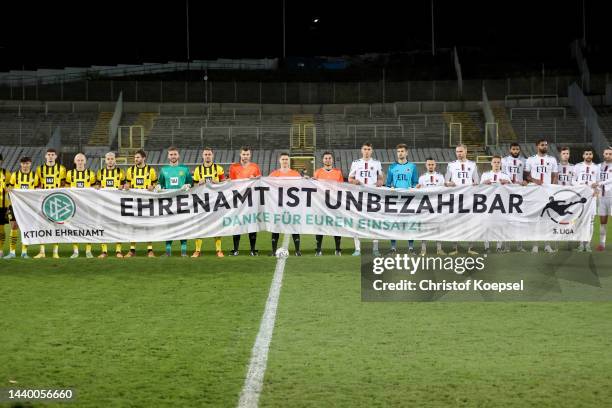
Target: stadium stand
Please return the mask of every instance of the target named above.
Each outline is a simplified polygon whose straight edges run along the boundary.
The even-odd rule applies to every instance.
[[[569,107],[543,108],[512,108],[507,111],[518,140],[525,143],[530,142],[534,142],[540,138],[545,138],[556,143],[561,144],[586,142],[587,135],[584,125],[577,115],[575,111]]]
[[[80,113],[76,114],[68,113],[57,113],[49,114],[22,112],[21,114],[9,113],[0,113],[0,139],[3,145],[30,146],[35,146],[46,145],[57,126],[61,134],[62,144],[65,146],[75,146],[80,147],[85,144],[94,128],[96,115],[92,113]]]

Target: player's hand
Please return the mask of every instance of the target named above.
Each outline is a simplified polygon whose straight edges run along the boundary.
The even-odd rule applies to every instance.
[[[192,187],[188,184],[184,184],[181,189],[184,191],[190,191],[188,190]]]
[[[501,184],[503,185],[510,184],[510,182],[506,180],[501,180],[500,183]]]
[[[160,184],[157,184],[156,186],[155,184],[154,191],[157,193],[161,192],[162,189]]]
[[[206,181],[202,179],[202,181],[201,179],[198,183],[199,186],[205,185],[203,184],[206,184]]]
[[[483,182],[483,184],[490,185],[493,183],[489,180],[487,180]]]
[[[377,187],[381,187],[385,184],[381,181],[377,181],[376,184]]]
[[[153,191],[155,187],[153,185],[149,185],[147,188],[148,191]]]
[[[597,188],[599,185],[600,184],[596,182],[592,184],[591,187],[593,188]]]
[[[418,189],[423,187],[419,184],[417,184],[416,187]]]
[[[448,187],[455,187],[456,185],[455,183],[451,181],[452,182],[447,182],[446,185]]]

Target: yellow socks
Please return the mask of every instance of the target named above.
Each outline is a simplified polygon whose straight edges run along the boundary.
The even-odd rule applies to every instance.
[[[10,235],[10,240],[9,247],[11,252],[14,253],[16,249],[17,241],[19,232],[17,231],[19,230],[11,230]]]

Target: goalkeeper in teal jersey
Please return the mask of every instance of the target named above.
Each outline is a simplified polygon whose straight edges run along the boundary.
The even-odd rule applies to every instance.
[[[408,189],[416,187],[418,183],[419,177],[416,165],[407,160],[408,149],[405,144],[400,144],[396,146],[397,161],[390,165],[387,172],[386,187]],[[414,253],[414,240],[408,240],[409,252]],[[391,252],[396,252],[397,240],[391,240]]]
[[[180,156],[176,147],[168,147],[168,155],[169,165],[162,167],[159,173],[156,189],[158,192],[162,189],[182,189],[186,191],[190,188],[193,182],[189,168],[179,163]],[[181,257],[187,257],[187,240],[180,240],[181,250]],[[166,241],[166,249],[165,256],[171,256],[171,251],[172,241]]]

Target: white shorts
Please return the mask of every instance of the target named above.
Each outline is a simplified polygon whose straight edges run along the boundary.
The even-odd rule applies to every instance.
[[[598,208],[597,212],[599,216],[603,216],[612,215],[612,195],[609,196],[601,197],[600,197],[598,201]]]

